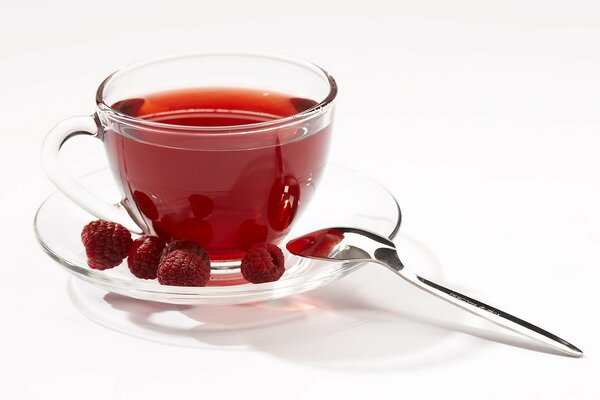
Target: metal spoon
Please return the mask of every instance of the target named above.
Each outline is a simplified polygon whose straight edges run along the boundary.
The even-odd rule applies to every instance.
[[[388,268],[407,281],[419,288],[471,313],[484,318],[500,326],[519,334],[541,342],[567,355],[574,357],[581,357],[584,353],[575,346],[553,334],[519,318],[450,289],[430,281],[406,270],[399,258],[394,243],[376,234],[356,228],[346,228],[340,227],[320,230],[292,240],[287,243],[287,249],[292,253],[299,256],[323,260],[352,261],[368,261],[378,263]]]

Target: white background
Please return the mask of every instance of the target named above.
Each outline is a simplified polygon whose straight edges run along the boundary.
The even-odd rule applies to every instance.
[[[57,398],[116,399],[197,397],[202,398],[325,398],[600,399],[598,380],[600,327],[597,308],[600,259],[600,7],[596,1],[323,1],[112,1],[54,1],[0,2],[0,101],[1,241],[0,308],[3,322],[0,336],[1,398]],[[580,346],[587,356],[578,360],[503,343],[499,336],[469,333],[457,315],[455,324],[429,323],[401,315],[373,321],[374,310],[313,310],[293,330],[269,343],[275,328],[264,326],[238,334],[229,329],[216,344],[183,347],[159,344],[110,330],[83,317],[67,292],[68,276],[37,247],[31,227],[35,209],[52,188],[39,169],[39,146],[50,126],[69,115],[92,113],[95,88],[106,75],[124,64],[165,53],[237,49],[275,52],[312,60],[333,73],[340,86],[332,160],[359,169],[383,182],[398,197],[404,212],[402,231],[427,247],[439,262],[445,283],[537,323]],[[67,155],[71,171],[86,172],[105,164],[99,145],[83,143]],[[368,295],[393,276],[361,271],[352,282]],[[328,317],[350,321],[349,327],[331,332],[318,328]],[[402,301],[403,284],[388,281],[389,301]],[[306,296],[345,295],[341,285]],[[430,308],[415,304],[425,314]]]

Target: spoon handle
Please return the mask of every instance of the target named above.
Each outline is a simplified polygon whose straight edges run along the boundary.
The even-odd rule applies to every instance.
[[[519,334],[541,342],[567,355],[574,357],[579,357],[583,356],[583,352],[575,346],[563,339],[539,327],[503,311],[472,298],[435,283],[403,269],[399,270],[393,266],[390,266],[393,271],[406,280],[421,289],[471,313],[484,318],[500,326]]]

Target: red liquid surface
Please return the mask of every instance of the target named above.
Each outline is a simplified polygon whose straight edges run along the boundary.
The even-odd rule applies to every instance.
[[[122,125],[105,132],[105,144],[110,164],[123,189],[126,204],[136,219],[145,226],[147,232],[156,234],[166,239],[192,239],[207,249],[213,261],[239,260],[252,244],[266,241],[277,243],[283,238],[311,198],[326,161],[330,137],[329,126],[307,135],[307,125],[296,125],[258,134],[228,135],[221,130],[203,131],[185,130],[184,126],[220,127],[258,123],[293,115],[316,105],[316,101],[256,90],[221,88],[203,88],[153,94],[116,103],[112,108],[131,116],[179,126],[188,138],[166,131],[158,132]]]

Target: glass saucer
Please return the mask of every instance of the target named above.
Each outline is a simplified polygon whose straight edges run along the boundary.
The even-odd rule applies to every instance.
[[[276,299],[314,289],[339,279],[364,264],[355,262],[339,263],[303,259],[289,254],[282,243],[286,259],[286,271],[279,281],[260,284],[246,284],[238,270],[213,271],[208,287],[188,287],[164,286],[155,281],[138,279],[129,272],[126,262],[115,268],[103,271],[92,270],[88,267],[84,249],[80,240],[80,233],[83,226],[96,218],[78,207],[59,192],[55,192],[42,203],[35,216],[34,229],[39,242],[48,255],[74,276],[104,290],[134,298],[172,304],[195,304],[218,305],[237,304]],[[329,164],[315,196],[302,218],[297,221],[288,237],[292,238],[317,229],[330,226],[352,226],[371,231],[393,239],[399,229],[401,218],[400,208],[394,196],[384,187],[367,176],[342,166]],[[82,184],[103,198],[117,198],[116,189],[109,170],[103,169],[87,175],[79,180]]]

